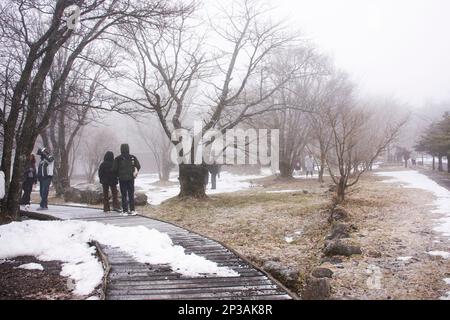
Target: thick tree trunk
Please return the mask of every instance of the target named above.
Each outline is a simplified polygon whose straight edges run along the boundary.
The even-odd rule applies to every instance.
[[[318,168],[318,181],[319,183],[323,183],[324,181],[323,177],[324,173],[325,164],[326,160],[326,155],[325,153],[321,153],[320,160],[320,168]]]
[[[286,178],[292,178],[293,170],[293,168],[291,164],[285,161],[280,161],[279,165],[280,175],[281,177]]]
[[[438,159],[438,171],[442,172],[443,171],[443,167],[442,156],[439,156]]]
[[[179,164],[179,170],[180,192],[178,196],[182,198],[190,197],[193,198],[206,198],[205,188],[205,184],[208,173],[207,167],[203,165]]]
[[[160,173],[159,172],[159,177],[160,181],[165,182],[169,181],[170,178],[171,164],[168,160],[167,162],[162,163]]]
[[[336,203],[338,204],[342,203],[345,199],[345,184],[343,180],[342,178],[337,185],[337,190]]]

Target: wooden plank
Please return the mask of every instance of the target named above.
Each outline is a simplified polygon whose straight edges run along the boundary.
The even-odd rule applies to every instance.
[[[142,216],[122,216],[118,214],[102,214],[101,210],[79,207],[67,207],[51,206],[50,210],[45,213],[60,219],[66,219],[91,221],[123,227],[142,226],[168,234],[174,244],[182,246],[187,254],[194,253],[216,263],[220,266],[226,266],[238,272],[240,276],[232,277],[222,277],[211,274],[195,277],[187,277],[173,271],[169,265],[165,264],[154,265],[139,263],[130,255],[115,248],[99,244],[101,249],[107,257],[111,268],[108,277],[106,298],[111,299],[220,299],[292,299],[277,283],[239,257],[230,250],[217,242],[174,225]]]
[[[218,299],[223,298],[227,299],[234,298],[243,298],[248,299],[249,297],[262,296],[268,296],[285,295],[284,293],[276,290],[261,290],[259,291],[236,291],[214,292],[205,292],[193,293],[185,294],[187,293],[169,294],[159,294],[155,295],[147,294],[129,294],[131,293],[124,294],[113,292],[115,293],[108,293],[107,298],[111,300],[168,300],[172,299],[176,300],[195,299],[203,298],[214,299]]]

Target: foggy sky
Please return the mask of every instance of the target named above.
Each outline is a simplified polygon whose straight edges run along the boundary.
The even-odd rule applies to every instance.
[[[312,39],[322,50],[331,54],[337,66],[350,73],[353,79],[363,91],[372,94],[382,94],[396,97],[400,100],[418,107],[429,101],[438,101],[450,99],[450,1],[446,0],[274,0],[270,3],[277,8],[277,16],[289,18],[289,24],[294,28],[300,28],[305,36]]]

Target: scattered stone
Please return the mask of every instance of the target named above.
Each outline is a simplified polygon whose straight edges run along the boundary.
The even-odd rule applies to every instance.
[[[328,263],[329,263],[333,265],[340,264],[344,261],[339,257],[337,256],[333,256],[331,257],[324,257],[320,260],[321,264]]]
[[[288,288],[294,291],[298,290],[298,284],[299,270],[293,268],[289,268],[283,265],[279,262],[269,260],[264,263],[262,267],[263,269],[286,286]]]
[[[333,272],[331,269],[323,267],[317,267],[312,271],[311,275],[317,278],[332,278]]]
[[[308,194],[309,192],[307,190],[303,190],[303,194]]]
[[[148,204],[148,198],[146,194],[141,192],[135,194],[135,205],[138,206],[144,206]]]
[[[350,256],[356,254],[362,254],[361,248],[358,246],[351,244],[345,242],[341,240],[338,240],[334,241],[328,241],[325,246],[323,250],[324,255],[327,256]]]
[[[353,225],[346,224],[342,223],[334,223],[332,227],[330,234],[325,238],[328,240],[341,239],[345,238],[349,238],[352,231],[355,231],[356,227]]]
[[[345,221],[349,219],[349,215],[347,211],[343,208],[339,206],[337,206],[332,210],[331,214],[329,218],[329,222],[331,223],[339,221]]]
[[[377,258],[381,258],[382,256],[381,252],[374,250],[369,250],[367,253],[368,256],[370,257]]]
[[[103,200],[103,193],[100,186],[95,189],[82,190],[74,187],[67,188],[64,194],[64,200],[67,202],[71,202],[85,204],[89,204],[94,205],[101,204]]]
[[[313,276],[309,276],[306,280],[306,284],[302,292],[301,297],[304,300],[325,300],[329,298],[331,293],[331,288],[328,278],[317,278]]]

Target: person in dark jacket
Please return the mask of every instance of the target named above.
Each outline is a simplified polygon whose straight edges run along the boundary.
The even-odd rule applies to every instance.
[[[30,154],[24,171],[22,186],[23,194],[20,203],[21,205],[25,205],[25,209],[28,210],[30,205],[30,201],[32,189],[33,189],[33,185],[37,183],[36,161],[35,158],[34,154]]]
[[[112,202],[114,211],[120,211],[120,205],[118,199],[118,190],[117,188],[118,180],[116,175],[113,171],[114,155],[112,151],[107,151],[104,156],[104,161],[100,164],[98,172],[99,180],[102,185],[103,189],[103,202],[104,212],[110,212],[109,193],[109,189],[111,189],[112,198]]]
[[[216,188],[216,178],[218,175],[220,179],[220,165],[214,162],[214,163],[208,166],[208,170],[211,175],[211,189],[215,190]]]
[[[128,144],[122,144],[120,149],[121,153],[119,156],[114,159],[113,167],[113,171],[116,176],[119,180],[121,196],[122,200],[122,209],[124,214],[136,215],[134,200],[134,182],[141,167],[139,161],[135,156],[130,154]],[[130,212],[127,210],[130,209]]]
[[[38,168],[38,178],[40,185],[40,193],[41,199],[40,206],[37,210],[44,210],[48,209],[48,198],[49,190],[53,176],[54,168],[54,158],[50,152],[47,148],[40,148],[37,153],[41,158]]]

